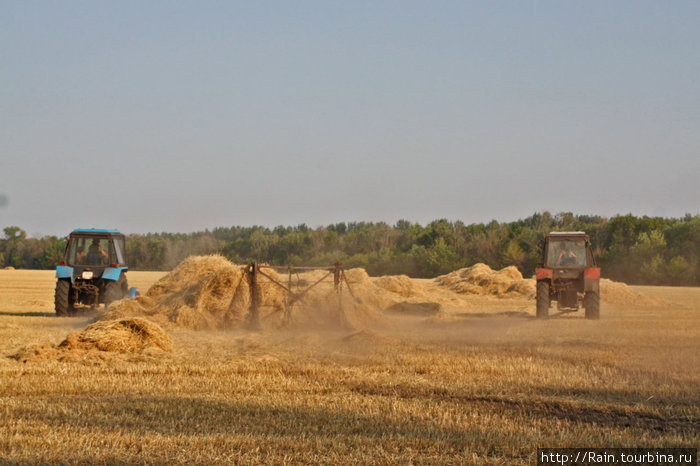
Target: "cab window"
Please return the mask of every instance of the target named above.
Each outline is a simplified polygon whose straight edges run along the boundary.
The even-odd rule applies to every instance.
[[[116,260],[115,262],[121,265],[125,263],[123,251],[123,244],[122,240],[118,239],[114,239],[114,241],[113,241]]]
[[[586,267],[586,249],[584,240],[557,240],[549,242],[547,254],[547,266],[552,267]]]
[[[111,263],[115,262],[116,255],[112,243],[109,238],[91,237],[72,237],[70,241],[68,255],[68,263],[73,265],[90,266],[107,266]]]

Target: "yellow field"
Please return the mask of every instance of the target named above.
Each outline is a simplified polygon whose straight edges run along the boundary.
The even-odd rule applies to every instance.
[[[635,303],[613,304],[603,301],[600,321],[585,321],[581,313],[542,322],[534,319],[534,301],[473,297],[469,309],[444,319],[396,318],[389,327],[373,332],[299,332],[283,331],[245,332],[169,330],[175,343],[175,353],[127,355],[108,353],[97,359],[17,359],[9,357],[32,344],[55,344],[95,319],[95,315],[58,319],[53,312],[53,271],[0,271],[0,462],[181,463],[299,463],[303,462],[533,464],[537,447],[700,446],[700,288],[633,287],[663,305],[640,307]],[[145,291],[163,272],[129,272],[129,284]]]

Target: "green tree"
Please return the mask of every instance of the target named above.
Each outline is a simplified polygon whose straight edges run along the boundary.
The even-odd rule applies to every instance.
[[[663,261],[662,255],[666,246],[666,241],[662,232],[657,230],[639,233],[637,240],[634,245],[630,248],[630,260],[627,262],[635,269],[639,268],[641,281],[645,283],[654,283],[661,279],[662,269],[661,265]]]
[[[693,276],[693,272],[690,267],[688,262],[683,256],[676,256],[670,260],[666,268],[666,282],[669,284],[687,285],[692,283]]]
[[[502,258],[502,263],[506,265],[515,265],[522,272],[524,268],[524,263],[527,258],[526,254],[515,239],[508,242],[508,246],[503,253]]]

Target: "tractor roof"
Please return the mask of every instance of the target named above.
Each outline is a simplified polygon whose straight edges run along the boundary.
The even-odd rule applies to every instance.
[[[577,231],[573,232],[550,232],[549,235],[552,236],[585,236],[586,234],[585,232],[581,231]]]
[[[108,229],[97,229],[91,228],[93,229],[76,229],[70,234],[115,234],[120,235],[122,234],[119,230],[113,229],[112,230]]]

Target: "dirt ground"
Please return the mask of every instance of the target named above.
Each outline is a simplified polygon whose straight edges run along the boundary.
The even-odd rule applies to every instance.
[[[387,325],[359,330],[196,331],[179,328],[169,329],[174,352],[119,353],[105,352],[69,358],[16,356],[37,345],[56,345],[97,319],[99,313],[57,319],[53,312],[53,271],[0,270],[0,463],[104,463],[127,462],[152,463],[344,463],[533,464],[537,447],[603,446],[608,447],[699,447],[700,439],[700,288],[631,287],[638,299],[602,301],[600,322],[584,320],[582,311],[537,321],[532,298],[462,295],[444,305],[444,312],[434,316],[387,314]],[[128,272],[129,283],[143,291],[165,274],[161,272]],[[414,281],[429,291],[436,285],[427,279]]]

